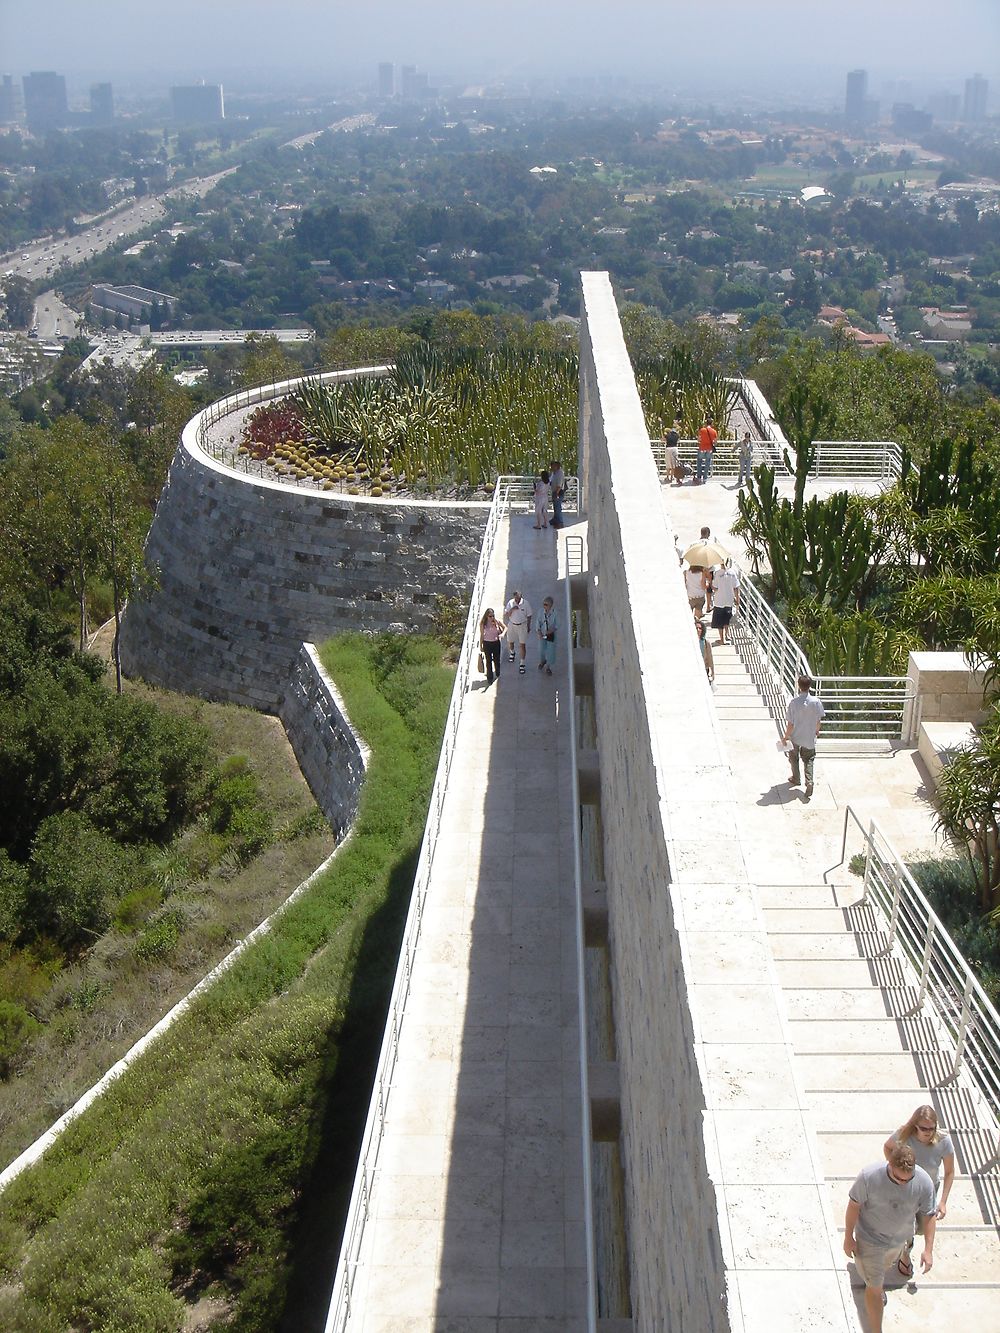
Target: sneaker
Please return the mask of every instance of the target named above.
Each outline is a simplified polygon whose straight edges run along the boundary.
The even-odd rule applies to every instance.
[[[814,788],[812,783],[807,783],[805,786],[805,796],[806,800],[810,799],[813,793]]]
[[[545,664],[543,660],[542,662],[539,662],[538,667],[539,670],[543,670],[545,668]]]
[[[526,670],[526,667],[524,663],[521,663],[518,669],[520,674],[525,674]]]
[[[509,653],[509,660],[512,664],[515,660],[515,653],[512,649]]]

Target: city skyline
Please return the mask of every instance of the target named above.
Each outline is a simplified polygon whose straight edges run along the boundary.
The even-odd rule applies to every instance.
[[[824,98],[842,90],[846,70],[865,68],[872,83],[898,76],[961,87],[978,72],[996,88],[1000,83],[1000,7],[992,0],[956,0],[943,23],[940,8],[928,0],[885,0],[875,8],[866,0],[843,0],[827,21],[797,0],[760,0],[752,8],[733,0],[704,0],[694,15],[682,0],[624,0],[612,6],[607,0],[554,0],[542,7],[519,0],[470,9],[456,0],[434,0],[430,14],[396,0],[374,0],[365,9],[311,0],[290,0],[280,8],[270,0],[180,0],[163,12],[117,0],[90,0],[87,6],[56,0],[41,8],[28,0],[4,0],[0,8],[0,42],[5,70],[20,76],[33,70],[59,70],[79,90],[96,80],[160,77],[164,88],[181,81],[228,82],[237,74],[274,85],[283,74],[340,80],[349,75],[375,83],[377,63],[418,64],[433,80],[606,73],[701,93],[706,102],[724,100],[727,89],[779,94],[812,84]],[[280,14],[280,23],[269,29],[268,18]]]

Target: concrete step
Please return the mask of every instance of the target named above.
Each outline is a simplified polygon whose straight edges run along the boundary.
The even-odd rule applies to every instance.
[[[899,1092],[905,1106],[912,1098],[915,1107],[922,1096],[926,1098],[926,1085],[914,1056],[898,1051],[886,1050],[874,1061],[869,1055],[846,1052],[795,1053],[795,1069],[800,1083],[808,1093],[825,1090],[887,1089]],[[899,1124],[886,1129],[887,1134]]]
[[[833,1013],[840,1021],[852,1019],[859,1020],[902,1017],[909,1012],[916,998],[916,990],[884,991],[870,986],[853,989],[831,987],[822,989],[816,988],[787,989],[783,992],[789,1017],[794,1020],[827,1020]]]
[[[758,900],[765,911],[802,908],[842,908],[854,906],[862,900],[862,886],[858,880],[855,884],[807,885],[757,885]]]
[[[855,933],[846,931],[821,933],[775,933],[769,930],[768,938],[775,960],[862,960],[867,963],[874,957],[882,953],[887,944],[887,937],[879,935],[859,938]],[[868,950],[869,941],[873,947]]]
[[[790,1036],[796,1052],[813,1054],[838,1052],[860,1054],[868,1052],[875,1059],[886,1051],[898,1050],[913,1051],[937,1051],[937,1029],[927,1020],[919,1017],[914,1019],[832,1020],[819,1021],[805,1020],[793,1020],[790,1024]]]
[[[866,935],[880,932],[885,928],[881,918],[870,905],[860,902],[844,907],[838,905],[814,906],[802,904],[764,909],[764,919],[769,934],[777,934],[795,932],[817,934],[825,932],[839,934],[860,932]]]
[[[821,958],[805,959],[792,957],[787,959],[775,958],[775,965],[778,977],[783,987],[813,989],[828,987],[841,987],[849,989],[872,987],[889,989],[907,987],[912,983],[912,973],[895,958],[871,959],[851,959]]]
[[[881,1136],[881,1142],[904,1121],[913,1109],[895,1090],[874,1091],[865,1088],[863,1095],[846,1090],[807,1095],[816,1128],[849,1125],[852,1132]],[[938,1110],[942,1122],[951,1134],[958,1150],[960,1134],[966,1131],[978,1132],[981,1127],[979,1110],[970,1093],[962,1089],[956,1089],[947,1102],[937,1093],[927,1095]]]

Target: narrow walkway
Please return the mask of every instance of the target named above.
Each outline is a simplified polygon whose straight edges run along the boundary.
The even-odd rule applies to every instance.
[[[901,855],[910,860],[946,854],[934,835],[930,780],[916,751],[902,746],[885,755],[817,755],[815,795],[806,804],[803,789],[788,786],[788,763],[775,747],[779,729],[732,646],[715,647],[715,701],[734,777],[735,809],[710,812],[712,821],[731,817],[739,829],[751,879],[757,884],[775,964],[785,999],[798,1079],[806,1095],[828,1184],[833,1218],[842,1228],[849,1187],[862,1166],[882,1159],[882,1143],[922,1101],[934,1105],[956,1145],[956,1176],[946,1219],[939,1227],[932,1273],[887,1282],[889,1301],[884,1328],[905,1333],[966,1322],[987,1333],[1000,1329],[1000,1195],[996,1127],[982,1109],[965,1074],[952,1081],[931,1011],[914,1009],[913,975],[887,947],[884,924],[862,900],[862,881],[839,862],[845,808],[850,804],[864,823],[874,817]],[[702,523],[689,521],[702,512],[716,536],[740,558],[740,546],[727,529],[735,513],[735,493],[712,483],[692,494],[685,488],[663,496],[670,513],[693,541]],[[862,1291],[856,1286],[859,1313],[863,1310]]]
[[[533,637],[523,677],[504,655],[499,688],[478,680],[464,706],[395,1075],[387,1107],[386,1130],[372,1191],[372,1212],[355,1286],[350,1329],[365,1333],[427,1333],[445,1328],[472,1333],[524,1333],[542,1327],[554,1333],[585,1329],[585,1272],[568,724],[559,707],[566,674],[566,641],[559,644],[558,672],[551,678],[537,671],[537,639]],[[563,605],[557,589],[557,538],[552,531],[533,531],[531,517],[516,514],[498,541],[486,593],[498,614],[516,586],[537,612],[549,592]]]

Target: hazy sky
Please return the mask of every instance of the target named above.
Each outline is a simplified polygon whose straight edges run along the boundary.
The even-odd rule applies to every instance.
[[[81,0],[0,0],[0,70],[19,76],[32,69],[56,69],[76,79],[138,75],[164,87],[178,78],[222,79],[233,74],[368,71],[380,59],[416,64],[434,77],[457,76],[475,80],[493,72],[612,72],[704,90],[705,100],[722,100],[718,85],[809,87],[812,71],[839,82],[848,68],[867,67],[874,77],[913,77],[917,97],[929,80],[952,84],[978,71],[991,79],[991,104],[1000,92],[1000,0],[687,0],[398,0]]]

